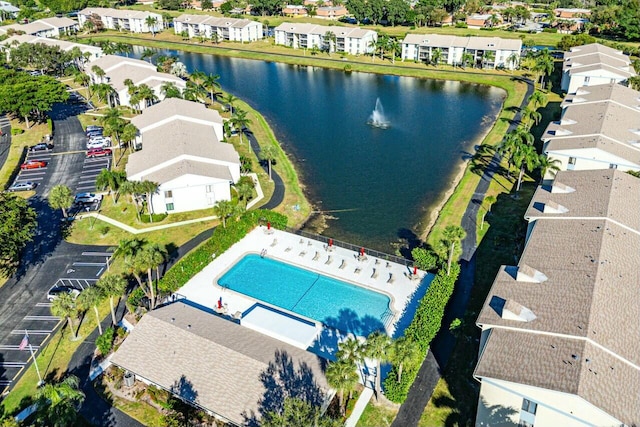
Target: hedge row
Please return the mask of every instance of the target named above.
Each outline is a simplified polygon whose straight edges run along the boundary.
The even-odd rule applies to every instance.
[[[447,275],[446,266],[440,269],[433,280],[424,296],[420,301],[417,311],[411,323],[405,331],[405,338],[417,344],[423,355],[427,353],[430,343],[439,331],[447,304],[453,292],[455,283],[460,272],[460,264],[454,263],[451,268],[451,275]],[[393,366],[385,381],[384,387],[386,397],[395,403],[403,403],[407,396],[410,387],[416,378],[420,366],[418,363],[415,367],[403,370],[401,381],[398,383],[397,367]]]
[[[278,213],[266,210],[247,211],[235,221],[231,219],[227,220],[226,228],[219,226],[214,230],[212,237],[203,244],[176,263],[160,280],[158,286],[159,291],[166,293],[174,292],[184,285],[194,276],[210,263],[214,254],[218,256],[244,237],[259,224],[270,222],[272,227],[283,230],[287,224],[287,216]]]

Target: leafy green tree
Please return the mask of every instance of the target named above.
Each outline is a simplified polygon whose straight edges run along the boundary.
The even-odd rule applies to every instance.
[[[387,2],[384,0],[367,0],[366,3],[367,11],[367,15],[374,25],[377,25],[384,16],[385,14],[385,7]]]
[[[397,366],[398,380],[400,383],[402,380],[402,374],[404,366],[408,366],[412,367],[421,364],[423,354],[422,354],[418,345],[412,341],[404,337],[402,337],[393,341],[389,350],[389,361]]]
[[[376,365],[375,388],[376,400],[378,400],[381,390],[380,381],[381,383],[381,366],[382,362],[388,360],[387,352],[391,344],[391,340],[383,331],[374,331],[368,336],[364,346],[364,354],[368,357],[373,359],[376,361]]]
[[[275,15],[279,14],[282,8],[283,4],[280,0],[252,0],[252,11],[254,11],[262,16],[271,15]]]
[[[207,93],[203,86],[195,83],[191,81],[187,81],[185,90],[183,91],[183,95],[184,99],[191,101],[200,102],[201,99],[206,98]]]
[[[401,24],[406,21],[407,14],[410,9],[409,3],[404,0],[388,0],[386,7],[386,12],[387,20],[393,27],[397,24]]]
[[[534,109],[526,107],[521,112],[522,118],[526,120],[525,128],[530,129],[534,124],[536,125],[541,121],[542,117],[541,113]]]
[[[153,212],[152,203],[152,197],[158,190],[159,184],[155,182],[149,181],[141,181],[139,185],[139,189],[146,195],[146,204],[149,217],[151,222],[153,222],[153,218],[152,216]]]
[[[277,152],[274,146],[268,145],[263,147],[262,146],[259,154],[261,159],[267,162],[268,166],[269,180],[272,181],[272,165],[277,156]]]
[[[156,55],[157,51],[153,49],[147,48],[143,50],[143,51],[140,58],[142,60],[148,59],[148,63],[152,63],[152,57]]]
[[[339,395],[339,404],[341,415],[345,415],[344,391],[352,392],[358,383],[358,375],[356,371],[356,365],[346,360],[337,360],[339,361],[329,363],[326,370],[326,378],[329,385],[338,391]]]
[[[66,318],[70,330],[72,334],[73,340],[77,339],[75,326],[75,322],[78,318],[81,310],[75,297],[69,293],[60,293],[53,301],[51,308],[52,315],[62,318]]]
[[[447,245],[448,249],[447,266],[447,275],[451,275],[451,265],[452,265],[456,247],[465,238],[466,234],[465,230],[462,227],[450,225],[445,228],[443,232],[443,242]]]
[[[33,240],[33,236],[37,225],[36,213],[34,209],[29,206],[28,201],[14,194],[2,192],[0,194],[0,273],[7,277],[11,276],[16,270],[20,260],[22,252],[27,243]]]
[[[470,63],[473,65],[474,55],[469,52],[465,50],[463,54],[461,56],[461,62],[463,69]]]
[[[125,143],[129,148],[131,153],[133,151],[133,147],[132,143],[140,131],[138,129],[133,123],[129,122],[123,126],[120,136],[120,141]]]
[[[78,410],[80,405],[86,397],[80,388],[79,378],[73,375],[69,375],[65,379],[58,383],[47,383],[37,391],[35,398],[36,411],[35,416],[38,424],[53,427],[64,427],[75,425],[78,417]]]
[[[430,58],[433,65],[437,68],[438,65],[442,57],[442,50],[439,48],[435,48],[437,49],[432,50],[431,54],[431,58]]]
[[[235,185],[235,188],[239,198],[244,201],[245,210],[249,201],[253,195],[254,187],[252,184],[246,182],[242,182]]]
[[[48,202],[50,207],[54,209],[61,209],[64,217],[67,218],[67,210],[73,205],[74,201],[74,196],[70,188],[65,185],[61,184],[53,187],[49,194],[49,198]]]
[[[201,5],[202,10],[210,10],[213,8],[213,4],[211,0],[202,0]]]
[[[216,97],[217,89],[222,88],[219,82],[220,76],[217,74],[210,74],[205,75],[202,79],[201,83],[204,88],[209,91],[210,98],[213,103]]]
[[[87,89],[89,98],[91,97],[90,82],[90,78],[87,74],[80,72],[76,72],[73,77],[74,82],[83,86]]]
[[[234,206],[233,202],[224,200],[222,200],[217,202],[213,209],[215,215],[223,221],[223,228],[226,228],[226,219],[233,214]]]
[[[419,269],[426,271],[431,270],[437,266],[438,261],[438,257],[433,252],[421,247],[417,247],[412,250],[411,254],[415,264]]]
[[[116,318],[115,311],[114,298],[122,296],[126,290],[127,284],[126,280],[121,275],[105,274],[100,278],[96,284],[96,286],[104,296],[109,298],[112,322],[115,326],[118,323]]]
[[[328,54],[330,57],[332,51],[335,51],[335,47],[337,38],[334,32],[330,31],[327,31],[323,36],[323,48]]]
[[[100,318],[98,309],[98,305],[101,303],[105,296],[101,291],[99,287],[92,286],[82,291],[78,297],[78,302],[79,306],[86,310],[93,308],[96,318],[99,334],[102,335],[102,327],[100,322]]]
[[[140,182],[136,181],[129,181],[127,180],[120,185],[119,194],[129,195],[133,204],[134,204],[136,209],[136,213],[138,221],[141,221],[140,214],[141,210],[138,201],[138,196],[145,192],[141,189]]]
[[[283,409],[279,412],[274,410],[266,412],[263,416],[260,423],[262,427],[281,427],[285,426],[290,427],[339,427],[343,425],[342,421],[333,419],[327,416],[322,416],[320,408],[298,398],[286,397],[283,403]]]

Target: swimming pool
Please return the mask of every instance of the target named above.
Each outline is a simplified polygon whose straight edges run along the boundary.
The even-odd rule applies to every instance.
[[[248,254],[241,259],[217,281],[219,285],[256,299],[315,320],[344,332],[349,332],[359,335],[366,335],[375,330],[383,328],[392,313],[389,311],[390,298],[383,294],[268,258],[263,258],[258,255]]]

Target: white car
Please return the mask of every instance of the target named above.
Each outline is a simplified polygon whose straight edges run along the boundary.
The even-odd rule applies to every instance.
[[[87,142],[87,149],[103,148],[110,147],[111,145],[111,140],[107,138],[96,138]]]
[[[103,197],[102,195],[97,195],[93,193],[78,193],[75,197],[75,204],[81,204],[83,205],[96,203],[101,201]]]

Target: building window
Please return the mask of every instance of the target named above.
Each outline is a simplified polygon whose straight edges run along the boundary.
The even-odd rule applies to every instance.
[[[527,399],[523,399],[522,407],[521,409],[525,412],[535,415],[537,410],[537,403],[531,401]]]
[[[569,157],[569,159],[568,163],[571,165],[575,165],[576,163],[576,158],[574,157]]]
[[[535,421],[535,417],[537,410],[537,403],[531,401],[525,398],[523,400],[520,415],[520,419],[518,425],[520,427],[534,427]]]
[[[214,186],[212,185],[206,185],[206,191],[207,193],[211,193],[214,192]]]
[[[174,209],[174,204],[172,203],[167,203],[166,206],[166,210],[169,211],[173,211]]]
[[[616,164],[610,164],[609,167],[609,169],[617,169],[618,165]]]
[[[590,79],[590,76],[585,76],[584,78],[584,82],[585,84],[589,83]]]
[[[172,192],[173,191],[169,190],[164,192],[164,197],[167,198],[171,198],[173,197]]]

